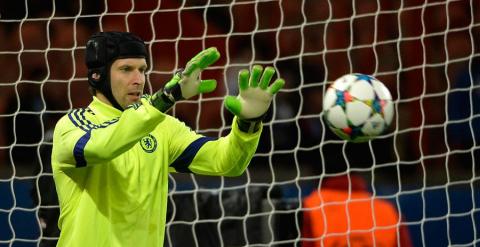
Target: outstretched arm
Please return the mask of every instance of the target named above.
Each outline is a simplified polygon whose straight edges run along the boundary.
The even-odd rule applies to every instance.
[[[272,67],[268,67],[264,70],[259,64],[253,67],[251,73],[247,70],[242,70],[239,74],[239,84],[240,92],[237,97],[227,96],[225,100],[225,107],[235,115],[230,134],[217,140],[204,140],[189,165],[184,167],[188,167],[188,171],[200,174],[211,175],[237,176],[243,173],[250,162],[256,150],[260,138],[262,126],[261,122],[268,109],[275,94],[283,87],[284,83],[283,79],[277,79],[270,86],[270,82],[275,72]]]

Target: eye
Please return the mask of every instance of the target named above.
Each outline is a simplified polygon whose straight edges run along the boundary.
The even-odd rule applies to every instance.
[[[133,69],[129,66],[124,66],[120,67],[120,70],[124,72],[128,72],[132,70]]]

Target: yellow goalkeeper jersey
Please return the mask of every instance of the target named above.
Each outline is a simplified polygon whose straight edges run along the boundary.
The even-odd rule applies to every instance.
[[[243,173],[257,148],[261,130],[251,134],[240,131],[234,119],[231,133],[226,136],[215,139],[196,134],[175,118],[160,112],[150,104],[147,96],[138,103],[122,112],[94,98],[91,104],[85,109],[75,109],[60,119],[55,128],[53,143],[52,159],[53,175],[59,199],[61,212],[58,224],[61,231],[58,246],[163,246],[167,206],[168,182],[168,171],[189,172],[208,175],[237,176]]]

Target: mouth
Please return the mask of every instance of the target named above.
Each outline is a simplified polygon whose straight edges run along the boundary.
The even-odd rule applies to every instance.
[[[134,101],[138,101],[140,99],[141,95],[141,93],[139,92],[130,92],[132,93],[128,93],[129,98]]]

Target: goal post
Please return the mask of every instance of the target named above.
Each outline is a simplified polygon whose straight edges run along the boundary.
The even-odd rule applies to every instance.
[[[337,236],[352,246],[359,233],[369,233],[374,244],[376,233],[390,228],[381,224],[383,219],[372,219],[372,226],[361,230],[354,227],[355,216],[348,216],[345,230],[324,230],[322,236],[306,237],[307,213],[321,210],[325,229],[338,229],[328,218],[329,206],[343,205],[346,216],[350,212],[347,206],[367,200],[372,206],[377,199],[388,203],[398,213],[398,220],[390,227],[398,234],[405,228],[414,246],[468,246],[477,244],[480,200],[478,174],[480,131],[480,2],[472,0],[403,0],[399,1],[321,0],[141,0],[76,1],[33,2],[3,1],[0,6],[0,104],[0,246],[50,246],[55,244],[59,233],[56,225],[59,210],[50,163],[53,129],[57,120],[74,108],[85,107],[90,102],[84,62],[85,44],[89,36],[96,31],[132,31],[144,39],[150,54],[146,94],[157,90],[198,51],[214,45],[221,54],[221,59],[203,73],[202,77],[218,79],[218,86],[215,92],[177,104],[170,113],[201,134],[219,138],[231,130],[232,115],[222,107],[224,96],[238,93],[237,72],[256,64],[274,66],[287,84],[276,96],[266,118],[257,152],[245,173],[235,178],[209,177],[186,174],[171,174],[169,178],[169,203],[164,246],[300,246],[307,242],[326,243]],[[393,95],[395,114],[393,123],[384,134],[368,143],[350,143],[337,138],[328,128],[323,120],[322,105],[323,95],[332,81],[348,73],[360,73],[372,75],[385,84]],[[347,178],[339,185],[348,197],[339,203],[325,202],[309,209],[305,200],[310,194],[327,187],[335,177]],[[356,174],[363,180],[370,197],[361,199],[356,198]]]

